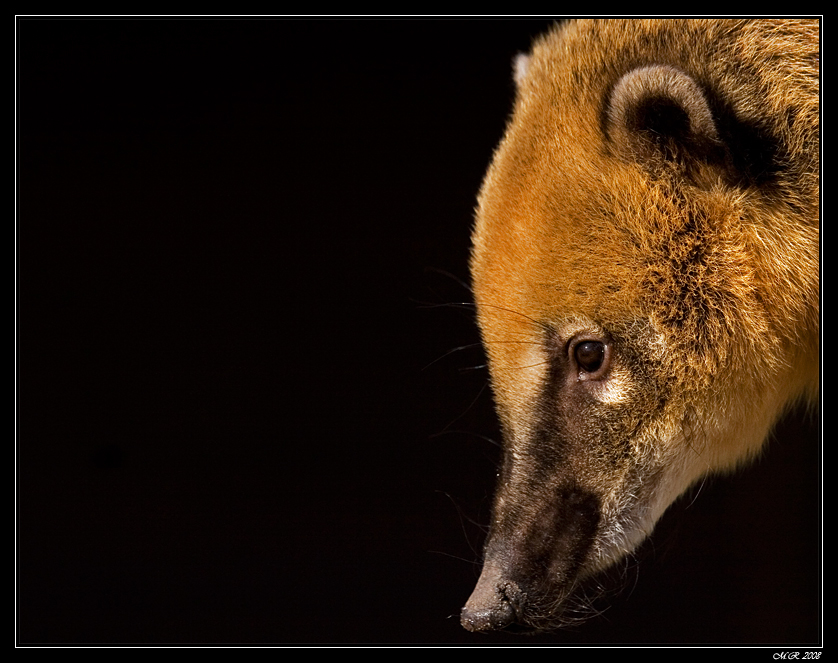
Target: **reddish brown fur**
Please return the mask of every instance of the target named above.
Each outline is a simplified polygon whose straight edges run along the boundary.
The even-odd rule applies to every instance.
[[[562,344],[581,330],[615,339],[609,377],[585,387],[598,404],[597,415],[579,414],[578,426],[587,441],[585,453],[571,450],[561,472],[573,471],[576,484],[601,497],[603,514],[596,544],[579,571],[581,578],[625,555],[646,535],[668,504],[705,473],[732,467],[756,453],[785,407],[801,398],[815,401],[819,382],[819,27],[816,21],[598,20],[571,22],[539,39],[519,85],[514,113],[482,188],[473,240],[472,273],[481,329],[489,357],[495,396],[504,430],[508,470],[499,486],[494,520],[502,521],[513,502],[523,522],[536,526],[524,505],[547,498],[537,490],[523,488],[518,478],[531,472],[535,407],[545,380],[545,329],[557,330]],[[709,152],[726,157],[679,159],[621,133],[618,82],[633,69],[664,66],[646,77],[648,86],[671,69],[707,95],[713,118],[703,133]],[[770,172],[744,172],[752,165],[731,144],[731,128],[750,128],[773,149]],[[620,441],[632,449],[631,460],[602,462],[612,452],[593,449],[589,443],[607,411],[620,440],[597,439],[606,447]],[[486,584],[466,606],[507,600]],[[635,494],[640,472],[656,476],[654,490],[640,500]],[[477,630],[492,627],[474,618],[469,624],[464,612],[464,624]],[[554,582],[553,593],[566,593],[568,583]],[[736,121],[724,126],[721,114]]]

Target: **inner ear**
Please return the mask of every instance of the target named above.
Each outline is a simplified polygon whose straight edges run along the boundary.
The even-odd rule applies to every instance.
[[[683,142],[689,139],[691,132],[691,119],[687,110],[675,100],[669,97],[660,95],[650,95],[637,101],[637,103],[630,116],[626,117],[629,129],[634,132],[647,131],[653,136],[670,138]]]
[[[724,149],[706,97],[698,83],[689,75],[671,66],[654,65],[637,68],[624,75],[612,89],[606,105],[606,134],[624,156],[644,162],[663,160],[684,162],[699,160],[707,162],[722,160]]]

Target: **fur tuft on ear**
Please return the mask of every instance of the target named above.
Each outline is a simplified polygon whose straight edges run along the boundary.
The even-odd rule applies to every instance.
[[[529,67],[531,56],[524,53],[518,53],[515,57],[513,63],[513,78],[516,86],[519,86],[526,75]]]
[[[706,97],[694,79],[676,68],[664,65],[655,65],[637,68],[624,75],[612,89],[606,108],[606,134],[624,156],[644,162],[655,162],[662,158],[668,161],[685,162],[691,160],[713,161],[724,160],[724,148]]]

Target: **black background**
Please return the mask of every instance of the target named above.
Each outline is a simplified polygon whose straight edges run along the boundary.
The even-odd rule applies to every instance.
[[[782,424],[762,460],[731,478],[714,478],[672,507],[598,617],[574,629],[544,636],[474,635],[460,629],[458,615],[476,580],[498,453],[496,424],[471,309],[447,304],[467,302],[469,234],[476,193],[511,106],[511,58],[551,23],[546,20],[17,20],[17,355],[17,639],[19,643],[289,643],[350,644],[745,643],[816,644],[821,638],[820,452],[817,419],[795,414]]]

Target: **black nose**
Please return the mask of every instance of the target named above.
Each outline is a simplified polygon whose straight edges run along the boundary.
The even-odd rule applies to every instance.
[[[472,632],[477,632],[502,629],[514,623],[517,618],[514,602],[520,594],[517,584],[504,577],[499,567],[490,559],[484,563],[481,575],[471,596],[461,612],[461,623],[463,627]]]
[[[470,607],[471,602],[461,610],[461,623],[464,628],[473,632],[479,632],[502,629],[512,624],[515,620],[515,612],[512,606],[505,600],[501,599],[497,604],[489,607]]]

